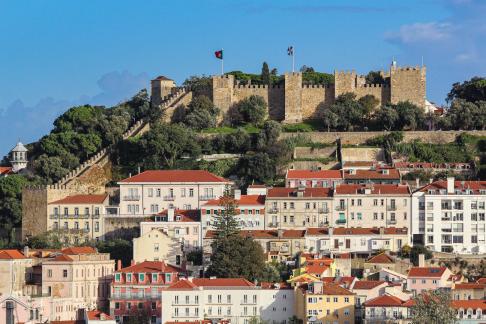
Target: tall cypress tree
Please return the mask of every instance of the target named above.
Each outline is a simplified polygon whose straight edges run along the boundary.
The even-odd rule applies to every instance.
[[[263,62],[262,68],[261,77],[263,84],[268,85],[272,84],[271,83],[271,79],[269,67],[267,63],[265,62]]]
[[[231,192],[230,188],[226,188],[223,196],[220,200],[220,204],[219,204],[222,208],[216,216],[215,214],[215,229],[218,238],[227,238],[238,234],[240,230],[240,225],[236,219],[237,211],[238,204]]]

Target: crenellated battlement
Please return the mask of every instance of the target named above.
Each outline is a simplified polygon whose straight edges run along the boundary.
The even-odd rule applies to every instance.
[[[247,84],[237,84],[233,87],[236,89],[277,89],[284,88],[279,85],[270,85],[272,86],[267,85],[263,85]]]
[[[327,89],[334,88],[334,84],[304,84],[303,83],[302,88],[306,89],[313,88],[320,88]]]
[[[354,70],[336,70],[334,71],[335,75],[342,76],[356,76],[356,71]]]
[[[389,85],[387,84],[368,84],[364,83],[366,84],[360,85],[359,84],[358,88],[389,88]]]

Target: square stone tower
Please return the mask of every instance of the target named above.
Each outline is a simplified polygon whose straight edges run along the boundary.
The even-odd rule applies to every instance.
[[[291,73],[285,73],[285,87],[284,91],[285,99],[285,116],[284,123],[297,123],[302,122],[302,73],[298,72],[293,72]]]
[[[390,100],[393,105],[403,101],[409,101],[419,107],[423,108],[425,107],[426,93],[426,67],[399,67],[393,64],[390,69]]]
[[[156,106],[161,104],[165,97],[171,94],[172,91],[176,86],[174,81],[164,76],[160,76],[155,79],[151,80],[151,103]]]
[[[215,106],[219,108],[221,112],[220,116],[224,116],[226,114],[233,103],[234,98],[234,86],[235,82],[234,79],[234,75],[217,75],[212,77],[212,90],[213,102]]]

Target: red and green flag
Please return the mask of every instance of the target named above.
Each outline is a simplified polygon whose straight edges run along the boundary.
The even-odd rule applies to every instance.
[[[215,52],[215,56],[217,59],[221,59],[222,61],[223,57],[223,51],[222,49],[220,50]]]

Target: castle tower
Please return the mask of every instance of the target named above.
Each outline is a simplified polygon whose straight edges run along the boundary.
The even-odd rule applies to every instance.
[[[297,123],[302,122],[302,73],[298,72],[293,72],[291,73],[285,73],[285,87],[284,91],[285,101],[285,116],[284,123]]]
[[[215,106],[219,108],[221,111],[220,117],[226,115],[226,114],[233,103],[234,85],[234,75],[217,75],[212,77],[212,88],[213,102]]]
[[[161,104],[165,97],[171,94],[173,88],[177,87],[176,86],[174,81],[164,76],[160,76],[155,79],[151,80],[151,103],[156,106]]]
[[[357,76],[355,71],[339,71],[335,70],[334,74],[335,80],[335,98],[339,97],[338,96],[348,92],[355,93],[357,85]]]
[[[27,153],[28,151],[26,147],[19,141],[15,147],[11,150],[10,155],[10,162],[12,166],[12,171],[16,173],[27,167],[28,160],[27,159]]]
[[[396,62],[390,66],[390,100],[393,105],[403,101],[409,101],[421,108],[425,108],[426,92],[426,67],[397,67]]]

